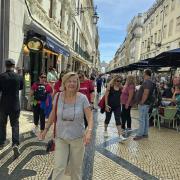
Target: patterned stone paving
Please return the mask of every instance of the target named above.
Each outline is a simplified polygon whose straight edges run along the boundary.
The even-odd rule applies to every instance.
[[[99,179],[106,180],[128,180],[126,179],[133,180],[141,180],[137,176],[132,173],[131,173],[124,168],[120,166],[116,163],[108,158],[97,152],[96,152],[95,156],[94,165],[94,173],[93,180],[101,180]]]
[[[125,136],[129,137],[127,141],[123,143],[119,143],[119,139],[117,137],[117,131],[115,127],[115,123],[113,119],[109,126],[108,133],[109,137],[104,139],[103,135],[103,131],[104,115],[99,114],[98,120],[99,124],[97,130],[97,136],[96,141],[98,154],[97,152],[95,156],[93,180],[96,179],[106,179],[106,175],[110,179],[123,179],[120,174],[116,171],[118,168],[122,168],[126,169],[124,171],[121,169],[122,173],[126,172],[126,179],[138,179],[136,178],[145,179],[178,180],[180,179],[180,133],[178,133],[174,130],[163,128],[160,131],[156,128],[150,128],[149,138],[144,139],[140,141],[133,141],[133,137],[136,130],[135,131]],[[133,129],[138,128],[137,122],[138,114],[136,110],[132,110],[132,114],[133,120],[132,124]],[[114,161],[113,165],[105,162],[111,162]],[[104,163],[106,165],[101,165]],[[108,169],[106,166],[107,163]],[[134,174],[134,177],[131,175]]]

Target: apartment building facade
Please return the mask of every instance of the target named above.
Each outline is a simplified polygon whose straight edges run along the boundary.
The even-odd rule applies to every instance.
[[[143,30],[142,34],[141,55],[141,60],[144,59],[156,56],[162,52],[178,48],[180,47],[180,1],[178,0],[159,0],[146,12],[146,16],[144,20]]]
[[[113,61],[111,62],[115,68],[123,66],[149,58],[151,58],[161,53],[162,52],[178,48],[180,48],[180,0],[157,0],[153,5],[148,11],[144,13],[140,13],[134,17],[127,27],[127,34],[124,41],[120,47],[116,52]]]
[[[99,40],[98,29],[94,20],[95,12],[93,0],[6,0],[2,0],[0,8],[5,11],[1,11],[1,46],[7,43],[5,53],[7,55],[1,58],[1,71],[3,71],[3,59],[8,57],[16,60],[16,66],[23,69],[26,71],[31,71],[33,81],[37,80],[37,76],[42,70],[47,72],[49,66],[57,67],[58,71],[67,70],[71,70],[76,71],[80,69],[90,73],[91,69],[99,65],[99,53],[98,46]],[[2,22],[3,18],[6,18],[6,23]],[[2,31],[6,24],[6,31]],[[3,17],[3,12],[6,12]]]

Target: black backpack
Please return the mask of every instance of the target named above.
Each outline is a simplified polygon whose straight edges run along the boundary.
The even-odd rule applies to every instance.
[[[40,101],[45,101],[47,97],[46,86],[42,84],[38,84],[38,88],[35,90],[34,95],[34,99]]]
[[[153,86],[151,91],[149,95],[148,101],[151,107],[158,107],[160,105],[162,98],[160,91],[156,84],[157,83],[153,83]]]

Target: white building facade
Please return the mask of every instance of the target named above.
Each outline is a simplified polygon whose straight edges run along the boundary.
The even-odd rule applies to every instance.
[[[162,52],[178,48],[180,47],[180,1],[178,0],[159,0],[146,12],[146,16],[144,21],[142,37],[141,52],[141,59],[144,59],[156,56]]]
[[[26,70],[32,70],[34,81],[37,79],[37,75],[42,71],[48,71],[48,67],[52,66],[56,68],[61,72],[63,70],[72,70],[74,71],[83,70],[90,74],[91,69],[99,64],[99,52],[98,47],[99,39],[98,30],[93,18],[95,13],[93,0],[87,1],[89,0],[3,0],[0,5],[1,9],[6,8],[6,13],[4,16],[7,22],[3,22],[1,17],[1,31],[3,27],[7,26],[6,28],[7,32],[3,31],[1,34],[1,39],[8,42],[6,46],[4,55],[1,60],[1,71],[3,71],[3,64],[2,60],[5,58],[12,58],[16,60],[16,66],[17,66]],[[38,46],[38,39],[43,48],[37,50],[33,47]],[[28,49],[27,47],[29,42],[34,49]],[[92,7],[87,9],[86,7]],[[4,47],[4,44],[0,45]]]
[[[116,51],[115,56],[111,64],[113,64],[114,68],[120,67],[140,61],[145,59],[154,57],[162,52],[178,48],[180,48],[180,0],[157,0],[153,5],[148,11],[144,13],[140,13],[135,17],[132,20],[127,27],[127,34],[124,41],[118,50]]]

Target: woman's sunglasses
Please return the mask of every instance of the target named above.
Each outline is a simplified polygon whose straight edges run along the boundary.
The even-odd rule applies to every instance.
[[[46,76],[42,76],[39,78],[43,79],[46,79]]]

